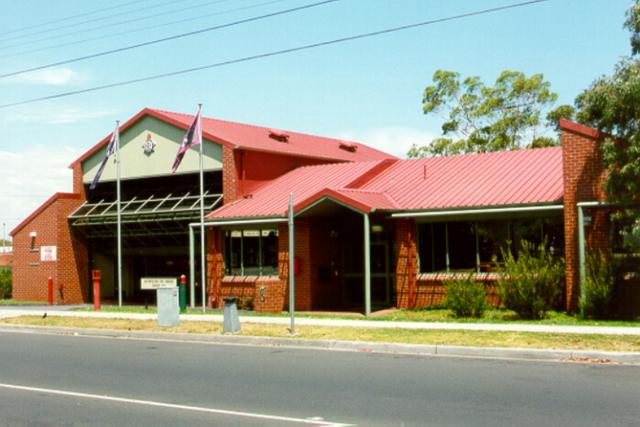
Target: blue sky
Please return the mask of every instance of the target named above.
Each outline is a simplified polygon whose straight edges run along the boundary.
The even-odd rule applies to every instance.
[[[531,73],[543,73],[559,96],[559,103],[569,103],[599,75],[610,74],[619,58],[629,53],[628,33],[621,27],[631,0],[554,0],[544,3],[311,50],[102,91],[0,110],[0,220],[9,230],[55,191],[71,191],[71,180],[66,165],[112,130],[115,119],[126,120],[145,106],[192,113],[200,101],[206,116],[343,138],[356,139],[402,156],[412,143],[426,143],[440,132],[441,118],[424,116],[421,111],[421,94],[436,69],[446,69],[479,76],[490,84],[504,68]],[[141,77],[361,33],[510,4],[519,0],[343,0],[324,6],[170,42],[0,80],[0,104]],[[310,0],[144,0],[111,10],[18,32],[9,31],[129,2],[125,0],[106,2],[32,0],[26,1],[0,0],[0,74],[242,19],[314,2]],[[100,39],[56,48],[52,47],[90,38]]]

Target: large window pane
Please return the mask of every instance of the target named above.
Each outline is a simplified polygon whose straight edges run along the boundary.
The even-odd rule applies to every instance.
[[[441,272],[446,271],[446,258],[445,223],[431,223],[429,224],[420,224],[418,234],[418,240],[420,263],[420,272]]]
[[[225,247],[224,251],[225,269],[225,273],[229,275],[240,275],[249,276],[272,275],[277,274],[278,238],[278,234],[276,230],[234,230],[225,232]]]
[[[478,221],[478,239],[480,263],[480,271],[490,271],[496,268],[495,262],[501,262],[503,258],[502,255],[502,250],[508,248],[508,244],[511,237],[509,229],[510,224],[508,220],[495,220],[491,221]]]
[[[452,222],[448,224],[449,249],[450,269],[453,271],[473,271],[476,267],[476,261],[475,256],[476,252],[475,243],[474,222]]]

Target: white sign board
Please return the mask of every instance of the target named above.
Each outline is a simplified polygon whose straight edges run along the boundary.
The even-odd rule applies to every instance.
[[[53,261],[57,261],[57,246],[42,246],[40,249],[40,257],[41,262]]]
[[[151,290],[161,288],[169,288],[177,286],[177,280],[178,279],[174,278],[148,277],[150,278],[141,278],[141,290]]]

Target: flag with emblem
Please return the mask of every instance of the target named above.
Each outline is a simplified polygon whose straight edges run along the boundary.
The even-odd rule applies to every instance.
[[[119,144],[119,128],[116,124],[116,128],[112,134],[109,142],[105,151],[105,155],[93,180],[90,186],[90,190],[94,190],[101,176],[109,158],[109,157],[115,153]]]
[[[171,173],[175,173],[179,166],[185,154],[191,147],[196,145],[201,144],[201,138],[200,125],[201,121],[200,112],[200,107],[198,110],[191,125],[187,131],[182,141],[175,159],[173,164],[171,168]]]

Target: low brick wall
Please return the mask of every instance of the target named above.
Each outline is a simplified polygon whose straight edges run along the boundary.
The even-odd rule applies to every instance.
[[[223,298],[233,296],[239,298],[238,306],[242,309],[247,309],[251,308],[257,312],[264,313],[278,313],[284,311],[287,292],[285,282],[276,276],[267,276],[261,277],[257,276],[231,277],[222,278],[219,295],[218,307],[222,308],[224,304]]]
[[[268,313],[279,313],[284,310],[287,296],[287,287],[285,281],[280,279],[277,277],[261,277],[256,283],[254,306],[255,312]]]
[[[446,294],[446,289],[445,282],[467,278],[469,274],[441,273],[432,273],[428,274],[418,274],[416,286],[415,304],[414,308],[422,308],[442,305]],[[479,273],[473,275],[474,280],[483,282],[488,296],[488,303],[492,306],[500,306],[500,301],[497,282],[499,276],[494,273]]]

